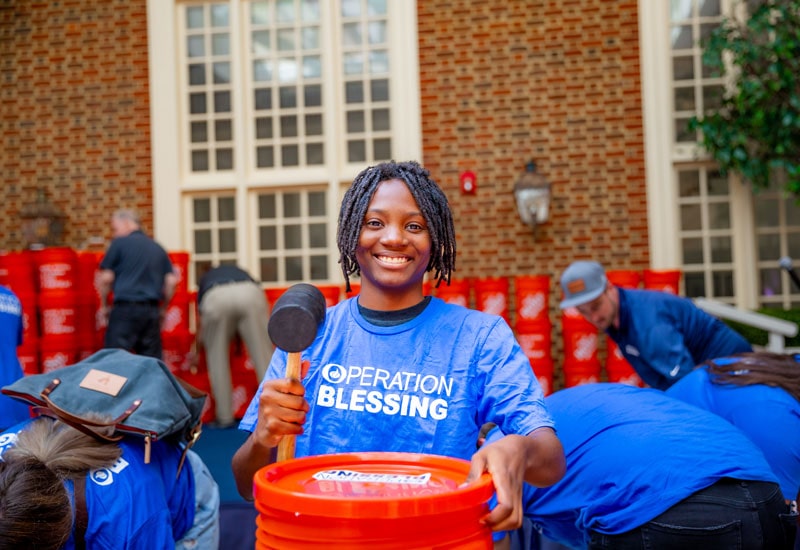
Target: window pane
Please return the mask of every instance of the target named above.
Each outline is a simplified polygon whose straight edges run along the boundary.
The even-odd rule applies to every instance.
[[[705,289],[704,273],[688,273],[684,272],[684,285],[686,296],[691,298],[698,297],[704,297],[708,295]]]
[[[227,5],[221,4],[215,4],[211,6],[211,27],[224,27],[228,26],[229,22],[229,10]]]
[[[722,271],[718,272],[713,272],[712,275],[714,290],[714,297],[730,297],[734,296],[733,281],[733,274],[729,271]]]
[[[286,281],[300,281],[304,280],[302,269],[302,257],[287,257],[284,262],[286,273]]]
[[[295,145],[290,146],[285,146],[281,147],[282,163],[283,166],[299,166],[299,148]]]
[[[229,120],[216,120],[215,123],[215,138],[217,142],[224,141],[232,141],[232,122]]]
[[[291,58],[278,59],[278,78],[280,82],[295,82],[298,78],[298,68],[296,60]]]
[[[272,251],[277,250],[277,234],[276,227],[272,226],[262,226],[259,230],[259,250],[267,250]]]
[[[226,56],[230,54],[230,39],[228,33],[216,33],[211,36],[212,55],[217,56]]]
[[[272,117],[260,117],[255,120],[256,130],[256,138],[261,139],[270,139],[273,137],[272,124]]]
[[[257,167],[262,168],[267,168],[274,167],[274,151],[273,147],[259,146],[256,150],[257,163]]]
[[[277,258],[267,258],[261,258],[260,263],[261,281],[266,282],[278,282],[278,271]]]
[[[254,91],[255,97],[255,108],[259,110],[268,110],[272,108],[272,100],[271,91],[270,87],[265,89],[258,89]]]
[[[782,283],[779,269],[775,268],[759,269],[760,287],[760,294],[763,296],[773,296],[782,294]]]
[[[202,36],[188,36],[187,39],[187,53],[188,57],[202,57],[205,51],[204,40]]]
[[[362,40],[361,23],[357,22],[347,23],[342,25],[342,44],[345,46],[356,46],[360,45]]]
[[[781,256],[780,245],[780,238],[778,234],[762,234],[758,236],[758,256],[760,260],[776,259]]]
[[[681,229],[685,231],[688,230],[697,230],[701,229],[701,209],[699,205],[683,205],[680,207],[681,221]]]
[[[727,196],[729,188],[728,183],[728,179],[719,172],[717,171],[710,171],[707,176],[708,184],[708,194],[714,196]]]
[[[281,87],[279,90],[279,105],[281,109],[291,108],[295,108],[297,105],[297,95],[295,87],[291,86],[292,87]]]
[[[231,99],[230,92],[225,91],[223,92],[214,92],[214,108],[215,112],[220,113],[226,113],[231,111]]]
[[[757,198],[755,201],[755,211],[756,225],[759,227],[777,227],[779,222],[778,217],[778,210],[779,206],[777,198]]]
[[[310,136],[321,136],[323,132],[322,121],[322,115],[306,115],[305,120],[305,135]]]
[[[672,46],[675,50],[692,48],[694,44],[692,29],[690,25],[686,25],[682,26],[673,26],[671,33],[671,40]]]
[[[321,85],[308,85],[304,87],[304,102],[306,107],[316,107],[322,105],[321,94]]]
[[[698,238],[682,238],[683,264],[702,264],[704,260],[702,239]]]
[[[267,54],[271,51],[270,36],[270,30],[259,30],[251,33],[252,41],[252,51],[257,55],[262,56]]]
[[[326,224],[322,223],[309,225],[309,246],[313,248],[324,248],[327,244],[327,239]]]
[[[367,0],[368,8],[368,15],[371,16],[388,15],[387,6],[387,0]]]
[[[384,50],[370,52],[369,56],[370,62],[370,67],[369,74],[381,74],[389,72],[389,61],[388,52]]]
[[[709,223],[711,229],[726,229],[730,228],[730,214],[729,205],[726,203],[713,203],[709,205]]]
[[[387,79],[375,79],[371,81],[371,98],[373,102],[389,101],[389,83]]]
[[[348,141],[347,145],[348,153],[348,162],[364,162],[366,159],[366,148],[364,140],[357,140],[355,141]]]
[[[371,21],[368,25],[368,30],[369,44],[383,44],[387,42],[387,28],[386,21]]]
[[[372,127],[373,131],[386,131],[390,130],[389,113],[389,109],[377,109],[372,112]]]
[[[285,23],[289,23],[295,21],[295,15],[294,4],[293,0],[277,0],[277,4],[276,8],[277,14],[277,18],[278,22]]]
[[[210,230],[196,230],[194,233],[194,249],[195,253],[209,253],[212,251],[211,244],[211,234]]]
[[[272,194],[267,195],[260,195],[258,198],[258,215],[260,219],[274,219],[276,216],[276,196]]]
[[[213,72],[213,79],[214,83],[219,84],[228,84],[231,82],[230,69],[230,63],[226,62],[219,62],[213,64],[212,68]]]
[[[284,249],[298,249],[302,248],[302,229],[300,225],[290,225],[288,224],[284,226]]]
[[[699,172],[695,171],[682,171],[678,173],[679,191],[681,197],[696,197],[700,195],[700,185]]]
[[[323,145],[319,143],[308,143],[306,146],[306,163],[309,165],[319,165],[324,164],[324,152]]]
[[[203,199],[193,199],[193,222],[198,223],[208,222],[211,220],[210,205],[210,200],[205,198]]]
[[[236,217],[235,212],[235,205],[233,197],[220,197],[218,200],[218,221],[235,221]]]
[[[300,193],[284,193],[283,198],[283,217],[290,218],[300,217],[301,213],[301,197]]]
[[[347,132],[352,133],[363,132],[365,129],[364,111],[349,111],[346,116],[347,124]]]
[[[191,122],[191,128],[190,132],[191,136],[190,139],[192,143],[203,143],[208,141],[208,137],[207,126],[206,122],[203,121]]]
[[[341,7],[343,17],[356,17],[360,15],[361,11],[360,0],[342,0]]]
[[[272,65],[271,61],[265,60],[253,60],[253,77],[254,81],[259,82],[267,82],[272,80]]]
[[[277,47],[278,51],[293,51],[296,49],[294,41],[294,29],[281,29],[277,31]]]
[[[189,95],[190,107],[190,114],[201,114],[206,112],[206,98],[205,93],[202,92],[198,93],[193,93]]]
[[[297,116],[280,116],[281,137],[296,137],[298,134]]]
[[[310,257],[311,280],[324,280],[328,278],[327,261],[327,257],[316,255]]]
[[[674,105],[676,111],[690,111],[695,109],[695,104],[694,89],[690,87],[686,87],[682,88],[676,88],[674,91]]]
[[[320,11],[319,0],[303,0],[301,8],[302,20],[305,22],[316,22],[320,21]]]
[[[374,151],[373,151],[375,159],[382,160],[388,160],[392,157],[391,150],[391,140],[387,138],[383,138],[374,140],[373,145]]]
[[[364,103],[364,93],[363,86],[362,82],[358,81],[356,82],[349,82],[345,84],[345,100],[347,104],[356,103]]]
[[[197,6],[195,7],[188,7],[186,11],[187,23],[187,28],[194,29],[201,28],[205,26],[204,19],[204,14],[202,6]]]
[[[690,56],[686,57],[682,56],[673,58],[673,76],[674,80],[689,80],[694,78],[693,58]]]
[[[205,84],[205,66],[201,64],[189,64],[189,85],[201,85]]]
[[[704,17],[707,16],[716,16],[721,15],[721,8],[719,0],[699,0],[699,15]]]
[[[681,117],[677,117],[675,120],[675,138],[676,142],[694,142],[697,140],[696,133],[689,130],[688,126],[689,118]]]
[[[310,216],[323,216],[326,214],[325,193],[326,192],[321,191],[317,192],[308,192],[308,212]]]
[[[343,59],[344,73],[347,75],[358,75],[364,73],[364,64],[363,55],[359,52],[345,53]]]
[[[320,48],[320,32],[318,27],[304,27],[301,32],[302,48],[304,50],[316,50]]]
[[[236,252],[236,238],[235,229],[231,228],[226,229],[219,229],[219,248],[220,252]]]
[[[216,168],[219,170],[229,170],[233,169],[233,153],[231,149],[218,149],[215,154],[216,158]]]
[[[205,150],[201,150],[199,151],[193,151],[191,155],[192,170],[197,172],[202,171],[208,171],[209,167],[209,163],[208,152]]]
[[[710,240],[711,254],[713,263],[728,263],[732,262],[732,245],[730,237],[712,237]]]
[[[303,59],[303,78],[318,78],[322,76],[321,57],[319,56],[304,56]]]
[[[250,3],[250,19],[253,24],[261,25],[265,25],[271,22],[270,13],[270,6],[268,3],[261,1]]]

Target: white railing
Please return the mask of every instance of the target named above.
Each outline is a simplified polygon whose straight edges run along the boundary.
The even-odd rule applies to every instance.
[[[785,337],[795,337],[798,333],[798,324],[793,322],[769,316],[761,313],[739,309],[724,303],[703,298],[695,298],[693,303],[708,313],[720,318],[730,320],[755,327],[768,332],[768,338],[767,350],[780,353],[791,351],[785,347]]]

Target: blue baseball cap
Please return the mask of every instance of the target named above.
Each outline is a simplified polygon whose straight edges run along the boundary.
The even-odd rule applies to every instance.
[[[587,303],[599,297],[607,287],[607,278],[603,267],[598,262],[590,261],[575,261],[563,272],[560,282],[563,292],[564,298],[559,305],[562,310]]]

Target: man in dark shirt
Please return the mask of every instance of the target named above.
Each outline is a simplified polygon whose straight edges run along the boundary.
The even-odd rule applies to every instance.
[[[120,348],[139,354],[162,359],[161,324],[164,312],[175,291],[177,279],[167,252],[156,242],[142,232],[139,216],[133,210],[118,210],[113,214],[111,222],[114,238],[99,266],[100,270],[97,281],[98,290],[101,298],[100,321],[108,323],[104,344],[104,348]],[[109,305],[108,298],[113,289],[113,308]]]
[[[210,383],[216,406],[216,426],[225,427],[234,423],[230,366],[230,342],[236,334],[242,337],[260,383],[271,359],[273,348],[268,333],[268,307],[263,289],[247,272],[233,265],[221,265],[207,271],[201,278],[198,285],[198,295],[200,330],[200,342],[205,348]]]

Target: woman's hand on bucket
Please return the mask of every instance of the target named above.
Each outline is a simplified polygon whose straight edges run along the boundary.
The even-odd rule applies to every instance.
[[[514,530],[521,526],[523,517],[522,484],[526,482],[538,487],[550,486],[560,480],[564,474],[566,465],[562,445],[551,428],[539,428],[526,436],[516,435],[507,435],[494,442],[482,446],[472,457],[471,466],[466,483],[477,480],[484,471],[491,475],[497,498],[497,504],[484,520],[494,531]]]

